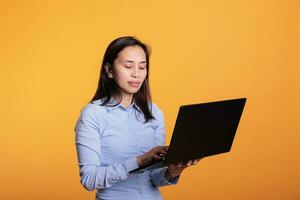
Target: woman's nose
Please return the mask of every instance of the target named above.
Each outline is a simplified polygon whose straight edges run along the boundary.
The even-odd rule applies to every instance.
[[[139,77],[139,70],[137,68],[133,68],[132,75],[134,77]]]

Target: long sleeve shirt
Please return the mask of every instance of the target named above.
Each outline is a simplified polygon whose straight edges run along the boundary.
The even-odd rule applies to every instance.
[[[163,186],[177,184],[179,176],[170,181],[166,180],[165,175],[167,168],[153,169],[140,174],[129,174],[129,171],[138,168],[137,157],[147,152],[151,149],[156,146],[165,144],[165,125],[163,112],[158,107],[155,103],[151,102],[152,115],[156,118],[145,123],[145,119],[143,113],[138,111],[139,108],[137,104],[133,103],[126,109],[121,102],[119,105],[112,107],[116,101],[113,97],[108,104],[103,106],[99,105],[104,101],[101,98],[85,105],[81,111],[75,126],[76,137],[75,137],[80,179],[81,184],[90,192],[97,188],[96,199],[100,200],[159,200],[163,198],[158,187]]]

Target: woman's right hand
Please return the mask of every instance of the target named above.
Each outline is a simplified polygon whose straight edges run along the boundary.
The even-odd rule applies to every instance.
[[[159,160],[166,156],[168,150],[168,146],[156,146],[146,153],[142,155],[137,157],[137,162],[139,167],[141,167],[151,163],[154,160]]]

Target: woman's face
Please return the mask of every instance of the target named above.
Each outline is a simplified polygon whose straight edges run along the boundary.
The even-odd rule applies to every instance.
[[[131,95],[139,90],[145,79],[147,74],[146,66],[147,66],[146,60],[146,56],[144,51],[141,47],[136,45],[137,46],[129,46],[124,48],[118,55],[113,64],[113,68],[112,73],[110,77],[114,78],[116,84],[120,87],[122,95]]]

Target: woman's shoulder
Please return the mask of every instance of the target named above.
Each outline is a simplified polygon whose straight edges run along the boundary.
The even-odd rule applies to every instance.
[[[159,108],[161,107],[157,105],[159,104],[152,102],[151,103],[152,109],[152,113],[156,116],[163,116],[163,112],[161,108]]]
[[[80,112],[83,114],[86,114],[91,115],[95,114],[99,112],[104,112],[106,111],[104,106],[101,105],[102,101],[100,100],[96,100],[89,102],[85,104],[82,108]]]

